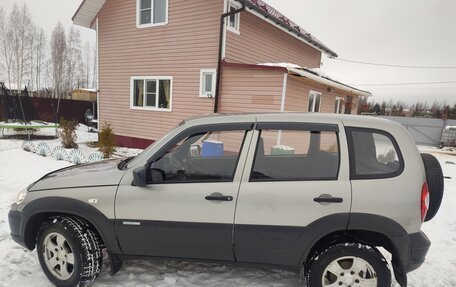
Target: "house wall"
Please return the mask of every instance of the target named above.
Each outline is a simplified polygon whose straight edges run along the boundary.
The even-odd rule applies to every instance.
[[[226,61],[231,62],[251,64],[287,62],[310,68],[315,68],[320,67],[321,59],[321,52],[290,35],[273,25],[247,11],[243,11],[240,16],[240,35],[228,30],[226,33],[226,44],[225,57]]]
[[[221,113],[263,112],[279,112],[281,103],[283,82],[283,78],[285,70],[280,68],[258,67],[245,67],[223,66],[223,83],[221,88],[220,109]]]
[[[314,91],[322,93],[322,98],[320,112],[325,113],[334,113],[336,97],[344,98],[347,102],[347,96],[353,96],[353,102],[351,114],[357,114],[358,103],[360,97],[338,89],[329,92],[326,86],[305,78],[291,75],[289,75],[287,82],[287,94],[285,104],[285,111],[290,112],[294,111],[297,112],[308,112],[308,100],[310,91]]]
[[[136,0],[108,0],[98,14],[99,44],[99,81],[100,103],[100,123],[109,122],[117,134],[124,137],[132,137],[155,140],[167,131],[175,126],[184,118],[200,114],[212,113],[214,103],[213,99],[199,98],[200,69],[217,67],[218,55],[219,28],[220,15],[223,10],[223,1],[194,0],[190,1],[180,0],[169,0],[168,24],[164,26],[137,29],[136,24]],[[130,80],[132,76],[173,76],[172,97],[172,112],[139,110],[130,109]]]

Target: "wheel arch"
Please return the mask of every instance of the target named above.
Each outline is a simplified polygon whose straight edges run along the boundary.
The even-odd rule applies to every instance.
[[[39,230],[42,222],[54,216],[63,215],[72,216],[76,216],[86,221],[90,225],[100,238],[109,251],[117,254],[122,253],[117,243],[114,220],[109,219],[96,208],[84,202],[75,199],[60,197],[45,197],[33,201],[26,205],[22,211],[26,219],[21,231],[24,236],[24,243],[29,250],[33,250],[36,246],[37,236]]]
[[[346,242],[354,242],[372,246],[380,246],[386,249],[392,256],[392,264],[396,279],[401,286],[407,286],[407,276],[402,258],[405,256],[404,252],[408,251],[406,241],[407,233],[403,227],[398,223],[391,219],[382,216],[367,214],[355,213],[357,214],[350,214],[350,219],[346,229],[331,230],[315,238],[312,243],[308,246],[303,254],[300,264],[306,268],[308,268],[311,261],[315,255],[331,245]]]

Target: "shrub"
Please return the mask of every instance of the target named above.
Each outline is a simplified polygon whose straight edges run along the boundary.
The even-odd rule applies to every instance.
[[[68,149],[71,148],[77,148],[78,146],[76,143],[77,136],[75,131],[77,126],[78,126],[78,122],[76,121],[65,120],[63,117],[60,122],[60,129],[61,129],[59,133],[62,139],[62,143],[64,147]]]
[[[105,123],[105,125],[101,130],[99,133],[98,148],[99,150],[102,154],[105,159],[106,159],[110,158],[115,151],[115,135],[110,125],[111,124]]]

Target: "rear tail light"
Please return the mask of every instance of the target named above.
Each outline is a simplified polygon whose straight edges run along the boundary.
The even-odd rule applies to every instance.
[[[429,208],[429,200],[430,200],[427,182],[426,181],[423,185],[421,195],[421,218],[422,222],[424,222]]]

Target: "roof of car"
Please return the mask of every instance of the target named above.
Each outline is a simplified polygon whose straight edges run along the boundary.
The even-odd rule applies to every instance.
[[[276,113],[240,113],[226,114],[220,113],[194,117],[186,119],[181,123],[198,124],[208,124],[244,122],[248,121],[257,122],[279,121],[280,122],[290,122],[297,121],[308,122],[329,123],[340,122],[347,126],[373,127],[392,126],[401,126],[397,123],[380,117],[370,116],[350,115],[342,114],[320,113],[278,112]]]

